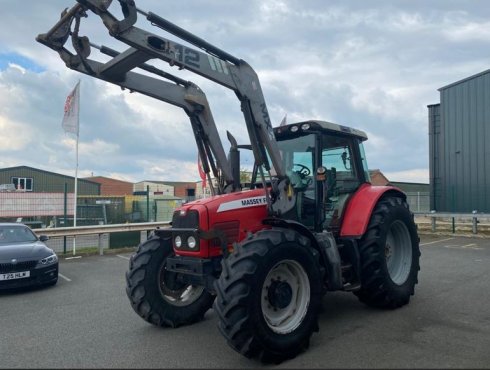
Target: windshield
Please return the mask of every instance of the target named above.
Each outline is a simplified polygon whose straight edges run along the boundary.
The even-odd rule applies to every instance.
[[[37,241],[37,236],[27,227],[23,226],[11,225],[13,226],[0,225],[0,246],[6,244],[18,243],[33,242]]]
[[[310,175],[313,171],[313,164],[315,144],[315,135],[310,134],[305,136],[290,138],[292,139],[284,139],[277,142],[288,177],[295,172],[300,172],[306,176]]]

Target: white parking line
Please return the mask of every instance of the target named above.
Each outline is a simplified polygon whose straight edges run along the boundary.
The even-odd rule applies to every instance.
[[[118,257],[126,260],[130,260],[130,258],[126,256],[120,255],[115,255]]]
[[[470,243],[472,244],[462,245],[464,246],[458,245],[444,245],[443,247],[451,249],[468,249],[477,250],[481,250],[484,248],[479,247],[474,243]]]
[[[451,249],[461,249],[461,246],[457,245],[445,245],[442,247],[446,248]]]
[[[448,239],[443,239],[430,242],[420,244],[420,246],[423,246],[432,244],[441,242],[451,240],[455,238],[446,238]]]
[[[472,243],[470,244],[469,244],[461,246],[461,248],[465,248],[465,249],[467,248],[477,250],[479,250],[484,249],[477,246],[477,244],[473,243]]]
[[[58,274],[59,276],[60,277],[69,282],[73,281],[72,280],[65,276],[60,273]]]

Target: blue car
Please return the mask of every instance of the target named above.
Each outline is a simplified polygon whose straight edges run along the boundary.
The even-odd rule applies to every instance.
[[[58,280],[58,258],[54,251],[46,246],[45,241],[49,239],[46,235],[38,237],[30,228],[25,225],[17,223],[0,223],[0,290],[18,288],[30,286],[51,285],[55,285]]]

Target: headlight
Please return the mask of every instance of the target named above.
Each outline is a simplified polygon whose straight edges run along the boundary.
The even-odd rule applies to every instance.
[[[187,244],[189,248],[193,249],[195,248],[197,243],[196,244],[196,240],[193,236],[189,236],[187,240]]]
[[[50,265],[55,263],[58,262],[58,258],[56,254],[54,254],[39,260],[38,265]]]
[[[182,245],[182,240],[180,236],[176,236],[174,242],[175,242],[175,246],[178,248],[180,248]]]

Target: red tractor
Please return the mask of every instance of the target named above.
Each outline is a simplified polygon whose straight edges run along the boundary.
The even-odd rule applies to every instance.
[[[50,31],[38,36],[37,40],[58,52],[69,68],[183,108],[190,118],[198,150],[214,196],[188,203],[175,211],[170,228],[155,229],[132,257],[126,277],[128,298],[137,314],[154,325],[176,327],[198,322],[213,305],[219,321],[218,326],[230,346],[243,355],[277,363],[295,356],[308,347],[311,335],[318,330],[318,314],[323,295],[329,291],[351,291],[365,304],[381,308],[397,308],[408,303],[417,282],[420,255],[417,229],[403,192],[393,186],[375,186],[371,185],[362,142],[368,138],[364,132],[324,121],[311,120],[272,128],[258,76],[248,64],[155,14],[137,9],[133,0],[119,0],[124,18],[119,20],[109,10],[110,0],[77,0],[77,4],[66,12]],[[228,133],[231,146],[229,156],[225,154],[204,93],[195,85],[145,63],[152,59],[162,60],[173,66],[191,71],[233,90],[240,101],[251,144],[238,145],[234,137]],[[100,17],[111,35],[128,46],[122,54],[103,46],[92,44],[86,36],[79,36],[80,20],[89,10]],[[241,188],[239,172],[239,148],[251,149],[256,161],[249,190]],[[134,26],[139,13],[154,25],[195,46],[199,51]],[[91,46],[113,58],[104,63],[89,59]],[[70,35],[75,54],[63,46]],[[134,68],[144,69],[148,74],[132,72]]]

